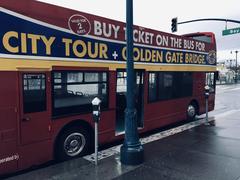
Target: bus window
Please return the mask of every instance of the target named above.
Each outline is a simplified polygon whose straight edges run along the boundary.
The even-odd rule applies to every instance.
[[[72,114],[86,112],[91,112],[91,102],[96,96],[100,98],[102,102],[101,105],[102,108],[106,108],[108,105],[108,93],[107,76],[107,72],[75,72],[71,71],[69,72],[65,71],[59,72],[53,72],[53,83],[54,81],[53,90],[53,115],[56,116],[67,114]]]
[[[174,94],[173,89],[173,73],[171,72],[165,72],[161,73],[160,71],[158,80],[159,84],[158,83],[159,87],[159,99],[162,100],[173,99]]]
[[[157,74],[156,72],[153,72],[149,73],[149,92],[148,97],[149,95],[149,101],[152,102],[157,100]]]
[[[193,79],[192,74],[191,72],[150,72],[149,75],[149,95],[148,93],[149,98],[148,98],[150,103],[151,102],[162,100],[166,100],[191,96],[192,96]]]
[[[23,74],[23,99],[24,113],[28,113],[45,111],[46,109],[46,92],[45,79],[46,79],[44,74]]]

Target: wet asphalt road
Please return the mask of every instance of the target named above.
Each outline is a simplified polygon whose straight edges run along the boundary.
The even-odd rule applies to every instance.
[[[216,104],[215,111],[209,114],[211,119],[215,119],[215,126],[205,125],[201,125],[190,129],[186,129],[182,132],[157,140],[144,144],[145,160],[143,164],[136,166],[128,166],[122,165],[119,161],[119,154],[117,153],[107,158],[100,160],[97,168],[94,163],[82,158],[54,165],[9,178],[10,180],[43,179],[82,179],[86,180],[99,179],[103,180],[107,179],[126,180],[134,179],[143,180],[166,180],[240,180],[240,85],[222,85],[217,87]],[[191,125],[187,124],[186,127]]]
[[[232,111],[239,110],[240,108],[240,84],[234,84],[230,85],[218,85],[216,89],[216,94],[215,109],[214,111],[209,114],[211,115],[218,115],[228,111]]]
[[[146,162],[138,168],[119,177],[114,178],[118,180],[133,179],[146,179],[186,180],[240,180],[240,85],[234,85],[222,85],[217,87],[216,102],[215,111],[210,113],[210,116],[215,117],[215,126],[199,126],[194,128],[158,141],[145,145],[145,150]]]

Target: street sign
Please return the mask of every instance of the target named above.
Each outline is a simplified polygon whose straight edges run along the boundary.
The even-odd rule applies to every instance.
[[[240,27],[237,28],[229,29],[227,29],[222,31],[222,35],[224,36],[225,35],[230,35],[240,33]]]

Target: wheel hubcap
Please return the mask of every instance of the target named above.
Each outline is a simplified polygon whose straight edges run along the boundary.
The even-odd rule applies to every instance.
[[[193,105],[189,105],[188,108],[188,112],[187,110],[188,113],[189,118],[190,117],[194,117],[196,113],[195,107]]]
[[[83,149],[86,143],[85,137],[80,133],[73,133],[68,136],[67,137],[64,142],[64,150],[67,155],[72,157],[75,156],[79,155],[79,154]]]

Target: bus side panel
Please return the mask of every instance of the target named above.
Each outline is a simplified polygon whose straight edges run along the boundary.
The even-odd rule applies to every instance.
[[[186,109],[188,104],[190,100],[190,98],[183,98],[176,100],[177,99],[172,100],[155,102],[153,103],[149,103],[145,105],[145,123],[146,121],[145,126],[146,130],[154,129],[157,128],[168,125],[172,123],[186,119]]]
[[[17,73],[15,72],[0,72],[0,174],[8,173],[14,171],[16,171],[19,157],[19,155],[17,151],[17,136],[18,132],[17,130],[18,125],[17,121],[18,117],[18,93],[17,86],[18,88]]]
[[[204,94],[205,78],[205,73],[201,72],[197,72],[193,73],[193,96],[195,100],[197,100],[199,107],[199,114],[201,114],[205,113],[205,101]]]
[[[21,146],[18,148],[19,152],[19,157],[18,170],[22,170],[28,168],[29,168],[35,165],[39,165],[47,162],[53,159],[53,142],[50,140],[45,140],[40,142],[28,144],[28,145]]]

